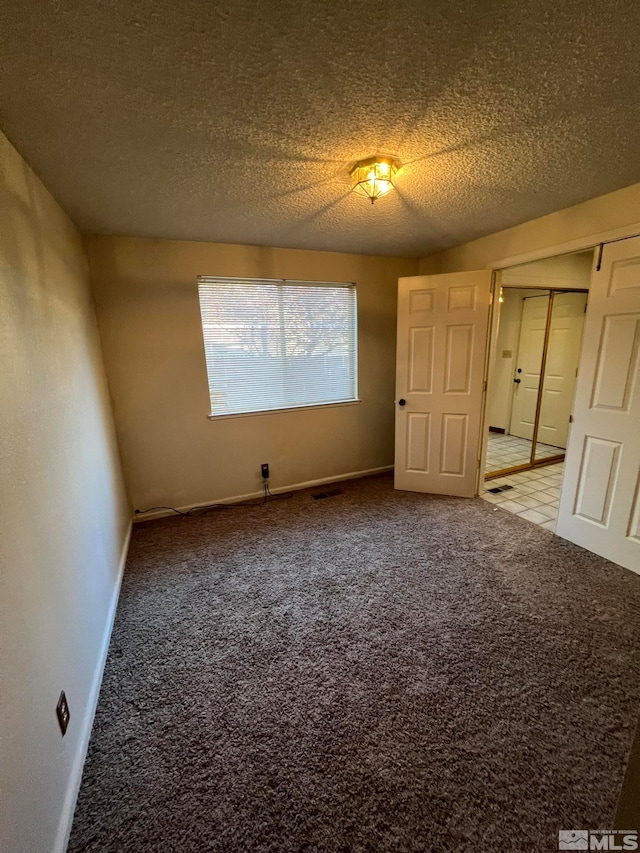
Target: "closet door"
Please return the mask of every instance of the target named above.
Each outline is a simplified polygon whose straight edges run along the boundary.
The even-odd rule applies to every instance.
[[[566,448],[569,428],[569,417],[573,406],[576,379],[578,370],[587,297],[587,293],[574,293],[566,292],[554,294],[541,399],[537,441],[545,444],[557,447],[559,452]]]
[[[557,524],[557,534],[623,566],[640,573],[640,237],[604,245],[599,271],[594,267],[585,322],[584,337],[571,430]]]

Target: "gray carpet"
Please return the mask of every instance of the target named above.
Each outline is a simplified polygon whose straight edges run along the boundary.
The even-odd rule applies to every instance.
[[[640,702],[640,578],[485,502],[394,492],[389,476],[342,483],[343,494],[315,502],[308,491],[256,509],[236,509],[196,518],[163,520],[135,528],[70,844],[69,851],[225,851],[377,851],[447,851],[483,853],[557,850],[557,830],[611,825]]]

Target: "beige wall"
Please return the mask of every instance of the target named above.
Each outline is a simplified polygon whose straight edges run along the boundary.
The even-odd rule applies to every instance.
[[[134,508],[142,509],[157,505],[184,506],[254,493],[261,488],[260,463],[269,462],[273,489],[391,465],[393,460],[395,329],[397,277],[417,273],[417,262],[398,259],[254,247],[115,237],[90,237],[86,243],[128,491]],[[360,404],[248,416],[211,421],[196,280],[200,274],[277,278],[357,281],[359,338],[359,386]]]
[[[557,256],[529,263],[509,267],[498,272],[498,284],[520,287],[534,287],[572,289],[589,289],[594,253],[592,249],[585,252]]]
[[[499,260],[533,252],[573,241],[583,244],[574,248],[590,246],[589,238],[606,231],[611,231],[640,223],[640,183],[526,223],[424,258],[420,262],[420,274],[426,274],[487,268]]]
[[[95,318],[88,282],[88,269],[80,237],[60,208],[1,133],[0,136],[0,482],[0,849],[13,853],[47,853],[63,849],[82,767],[118,585],[119,566],[129,524]],[[71,718],[66,736],[62,739],[54,711],[62,688],[69,698]]]

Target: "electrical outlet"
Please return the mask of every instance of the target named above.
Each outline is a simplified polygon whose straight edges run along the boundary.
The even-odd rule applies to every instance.
[[[261,466],[261,470],[262,478],[266,480],[269,479],[269,464],[264,462]]]
[[[62,691],[59,698],[56,708],[56,712],[62,735],[64,736],[67,730],[70,718],[70,712],[66,696],[64,691]]]

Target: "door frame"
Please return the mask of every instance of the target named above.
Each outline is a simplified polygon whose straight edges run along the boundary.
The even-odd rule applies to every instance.
[[[477,468],[476,495],[479,495],[485,479],[486,456],[488,441],[488,395],[487,391],[489,378],[494,368],[496,356],[499,312],[496,308],[499,289],[497,281],[499,272],[511,267],[568,254],[573,254],[581,251],[596,250],[601,244],[620,241],[633,237],[640,236],[640,221],[629,225],[607,230],[529,251],[500,258],[485,264],[484,268],[492,271],[492,279],[488,326],[488,335],[485,359],[485,368],[483,388],[481,425],[481,445],[479,449],[479,463]],[[571,440],[571,432],[567,444],[567,451]],[[583,357],[581,352],[578,370]]]

